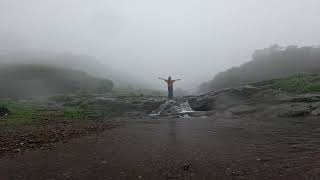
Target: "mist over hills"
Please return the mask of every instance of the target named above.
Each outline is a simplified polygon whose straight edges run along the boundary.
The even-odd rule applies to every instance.
[[[199,88],[201,92],[207,92],[213,90],[244,85],[249,83],[276,78],[280,78],[299,73],[320,73],[320,47],[313,46],[305,47],[292,46],[282,47],[278,45],[273,45],[268,48],[257,50],[253,53],[252,60],[244,64],[239,67],[234,67],[227,70],[223,72],[218,73],[211,81],[203,83]]]
[[[0,93],[0,97],[7,98],[23,98],[53,95],[58,94],[83,93],[103,93],[110,92],[113,87],[113,83],[111,80],[104,78],[99,78],[93,77],[82,71],[56,67],[45,65],[23,65],[6,65],[0,67],[0,82],[1,86]]]
[[[2,50],[0,53],[0,66],[17,65],[32,65],[49,66],[61,68],[65,68],[69,69],[82,71],[88,73],[88,75],[94,76],[100,78],[106,78],[110,79],[114,82],[115,88],[125,88],[129,87],[138,88],[148,88],[152,87],[149,84],[139,81],[139,78],[136,78],[133,73],[122,72],[112,69],[112,67],[107,64],[101,62],[100,60],[88,55],[81,54],[67,53],[62,53],[43,51],[39,51],[35,52],[31,51],[10,51]]]

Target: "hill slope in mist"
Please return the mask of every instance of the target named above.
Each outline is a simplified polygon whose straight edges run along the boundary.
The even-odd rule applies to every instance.
[[[50,66],[38,65],[32,64],[34,65],[11,65],[1,66],[0,71],[0,82],[1,86],[0,93],[0,97],[6,98],[7,97],[29,97],[51,95],[61,93],[65,94],[72,93],[103,93],[111,91],[113,87],[113,83],[110,79],[97,78],[90,76],[84,72],[80,71],[63,68],[54,67]]]
[[[116,87],[122,87],[147,88],[151,86],[143,82],[139,82],[139,78],[135,77],[133,75],[126,72],[120,72],[111,68],[109,65],[102,63],[103,61],[91,56],[81,54],[67,53],[60,53],[44,51],[39,52],[27,51],[0,51],[0,64],[6,64],[13,65],[11,64],[26,65],[34,64],[43,65],[47,65],[61,68],[66,68],[70,69],[83,71],[91,75],[102,78],[106,78],[111,79]]]
[[[276,78],[280,78],[299,73],[320,73],[320,47],[305,47],[289,46],[285,48],[275,45],[271,46],[271,47],[255,51],[252,57],[253,58],[251,61],[244,64],[239,67],[235,67],[225,71],[217,74],[214,79],[208,82],[204,83],[200,86],[200,92],[206,92],[212,90],[225,88],[239,86],[263,80],[267,80]]]

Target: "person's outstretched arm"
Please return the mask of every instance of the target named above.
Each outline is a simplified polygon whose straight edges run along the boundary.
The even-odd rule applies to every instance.
[[[166,79],[159,77],[158,78],[158,79],[166,81]]]

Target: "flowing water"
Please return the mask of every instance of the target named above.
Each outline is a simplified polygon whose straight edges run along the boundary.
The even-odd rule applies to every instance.
[[[174,115],[188,113],[193,112],[193,111],[189,104],[187,100],[167,100],[167,101],[160,105],[160,106],[157,110],[153,111],[150,115],[152,116],[163,115]]]

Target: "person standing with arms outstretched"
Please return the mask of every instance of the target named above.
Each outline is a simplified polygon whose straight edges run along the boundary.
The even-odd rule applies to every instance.
[[[181,79],[172,80],[171,76],[169,76],[168,79],[160,78],[159,76],[159,79],[163,80],[167,83],[168,89],[168,98],[171,99],[173,98],[173,85],[176,81],[180,81]]]

